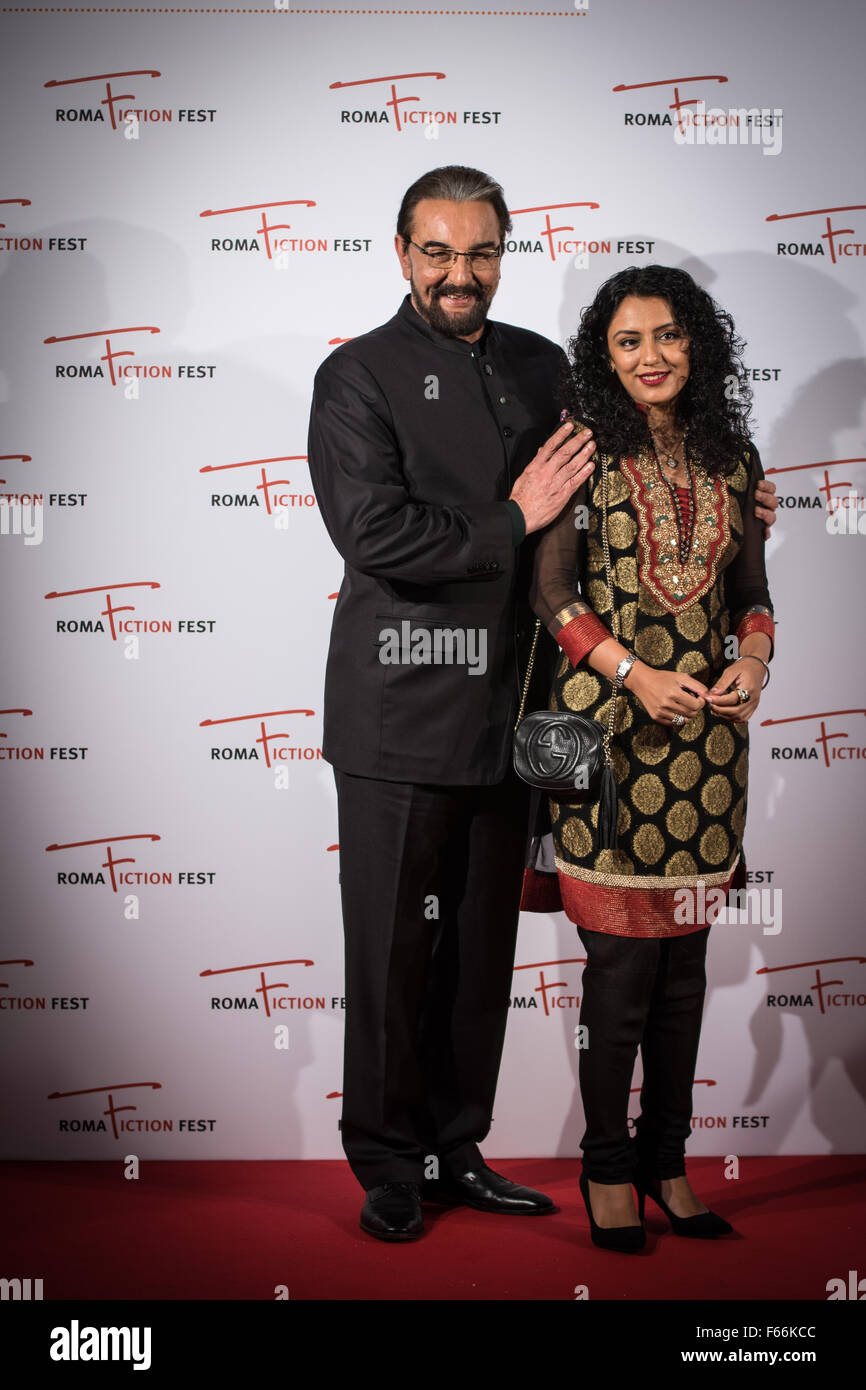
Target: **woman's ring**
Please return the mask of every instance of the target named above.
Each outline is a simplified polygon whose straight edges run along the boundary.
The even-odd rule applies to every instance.
[[[677,728],[682,727],[686,721],[684,714],[678,713],[672,717],[672,725]]]
[[[736,687],[736,692],[738,699],[741,704],[747,703],[750,699],[750,693],[745,689],[741,687]]]

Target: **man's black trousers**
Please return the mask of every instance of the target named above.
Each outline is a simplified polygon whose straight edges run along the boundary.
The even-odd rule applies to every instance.
[[[434,1156],[442,1169],[459,1174],[479,1166],[478,1144],[488,1133],[508,1011],[526,841],[528,791],[514,776],[486,788],[427,786],[362,778],[336,770],[339,810],[340,869],[346,956],[346,1021],[341,1140],[353,1171],[366,1190],[392,1180],[419,1182],[435,1173]]]

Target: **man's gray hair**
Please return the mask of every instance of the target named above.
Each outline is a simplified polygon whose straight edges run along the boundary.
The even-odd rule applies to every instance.
[[[459,203],[473,201],[491,203],[498,220],[501,242],[511,230],[512,224],[501,186],[482,171],[462,166],[446,166],[430,171],[417,180],[406,192],[403,198],[397,220],[397,233],[406,243],[410,240],[413,216],[417,204],[423,200],[434,199]]]

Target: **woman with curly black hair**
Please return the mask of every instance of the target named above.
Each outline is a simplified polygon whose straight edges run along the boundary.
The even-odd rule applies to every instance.
[[[684,1157],[705,987],[704,959],[709,928],[740,861],[746,811],[749,726],[769,674],[774,628],[754,496],[762,466],[747,433],[750,397],[732,320],[683,270],[651,266],[625,270],[604,283],[571,342],[570,414],[592,428],[598,446],[594,474],[538,543],[532,605],[561,648],[549,708],[577,712],[603,725],[611,770],[607,792],[579,790],[549,804],[559,893],[586,949],[579,1076],[586,1121],[581,1186],[595,1244],[625,1252],[644,1246],[643,1207],[649,1193],[681,1236],[716,1237],[732,1228],[702,1204],[686,1179]],[[643,1056],[641,1108],[633,1142],[628,1131],[627,1107],[637,1047]],[[525,907],[541,880],[529,871]]]

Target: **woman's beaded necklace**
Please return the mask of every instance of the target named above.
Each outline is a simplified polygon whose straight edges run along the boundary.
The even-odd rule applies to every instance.
[[[670,495],[675,514],[678,534],[678,557],[681,565],[686,565],[692,544],[696,511],[694,476],[686,455],[685,434],[680,442],[683,450],[683,465],[686,471],[688,481],[689,503],[687,514],[680,492],[664,473],[655,438],[653,435],[653,451],[659,475],[666,485]],[[665,450],[667,457],[666,465],[674,472],[679,465],[676,453]]]

